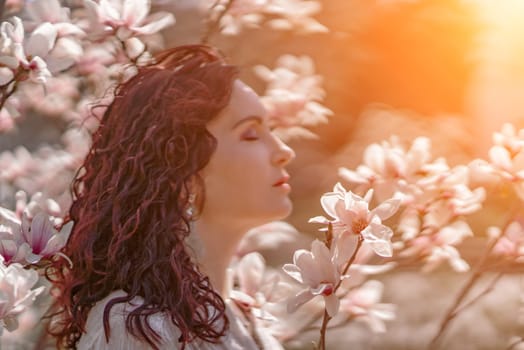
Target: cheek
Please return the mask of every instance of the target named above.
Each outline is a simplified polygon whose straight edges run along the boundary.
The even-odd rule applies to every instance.
[[[247,201],[246,202],[254,201],[266,192],[271,182],[270,175],[269,162],[261,152],[246,151],[240,152],[220,152],[223,150],[218,150],[204,171],[204,175],[207,201],[214,202],[216,198],[220,198],[223,206],[226,199],[229,202]]]

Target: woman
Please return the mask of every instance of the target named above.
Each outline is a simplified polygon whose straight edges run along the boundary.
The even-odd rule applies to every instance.
[[[49,274],[57,289],[58,310],[50,331],[56,335],[59,347],[85,349],[257,349],[265,346],[272,349],[280,347],[271,337],[245,326],[241,315],[236,315],[223,294],[226,269],[242,235],[250,228],[288,215],[292,207],[289,197],[288,176],[284,168],[294,156],[294,152],[271,133],[264,108],[256,94],[236,77],[238,69],[227,64],[210,48],[203,46],[185,46],[165,51],[158,55],[154,64],[140,68],[135,76],[117,88],[114,99],[103,115],[100,126],[93,136],[92,146],[73,186],[74,199],[67,221],[74,221],[74,229],[63,252],[72,260],[72,268],[65,263],[54,267]]]

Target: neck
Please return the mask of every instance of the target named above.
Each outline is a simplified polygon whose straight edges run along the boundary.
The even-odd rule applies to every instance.
[[[226,287],[226,273],[229,265],[243,234],[248,230],[238,227],[236,228],[232,225],[209,222],[202,218],[195,221],[194,230],[201,247],[196,249],[198,254],[197,261],[202,272],[209,277],[212,285],[224,298],[228,298]]]

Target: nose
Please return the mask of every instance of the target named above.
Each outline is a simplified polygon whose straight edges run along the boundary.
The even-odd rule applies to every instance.
[[[272,160],[274,164],[281,166],[285,166],[294,159],[296,155],[293,149],[285,143],[278,137],[274,136],[276,143],[276,148],[274,152]]]

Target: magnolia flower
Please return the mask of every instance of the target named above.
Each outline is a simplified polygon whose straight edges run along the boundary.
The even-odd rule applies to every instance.
[[[29,78],[35,82],[45,83],[47,78],[51,76],[46,63],[43,59],[54,47],[56,39],[56,29],[48,23],[44,23],[36,28],[26,40],[24,40],[24,27],[20,18],[16,17],[12,18],[13,23],[8,22],[4,22],[0,25],[1,47],[0,63],[13,70],[17,69],[20,66],[29,73]],[[1,73],[6,74],[5,70]],[[4,82],[5,76],[2,80]]]
[[[504,124],[501,131],[493,134],[493,141],[494,145],[489,149],[489,161],[478,159],[473,161],[469,166],[474,172],[474,175],[482,181],[487,182],[492,182],[498,178],[508,182],[512,185],[520,199],[524,201],[524,128],[517,132],[512,124]]]
[[[321,86],[322,82],[322,77],[315,74],[314,64],[311,58],[307,56],[298,57],[290,55],[283,55],[278,59],[275,70],[271,70],[264,66],[255,66],[255,73],[268,84],[262,100],[268,110],[270,120],[276,127],[291,128],[313,125],[327,121],[327,117],[332,115],[332,111],[320,104],[324,97],[325,93]]]
[[[380,281],[371,280],[366,282],[361,286],[347,293],[340,301],[340,312],[346,314],[348,318],[356,318],[366,323],[372,331],[379,333],[386,332],[385,321],[389,321],[395,319],[395,305],[391,304],[379,303],[383,292],[383,285]]]
[[[408,241],[409,246],[398,254],[401,256],[420,256],[424,258],[426,262],[423,270],[427,272],[432,270],[438,266],[444,261],[448,261],[452,268],[458,272],[463,272],[469,270],[469,266],[467,262],[462,259],[458,250],[454,247],[462,242],[467,237],[473,236],[473,233],[469,225],[465,221],[457,220],[447,225],[424,232],[420,235]],[[401,225],[416,224],[420,224],[419,220],[410,219],[403,221],[404,217],[399,224],[399,230]],[[420,230],[420,228],[416,228],[413,230]]]
[[[18,326],[17,316],[25,310],[28,306],[32,304],[36,297],[44,290],[44,286],[32,289],[38,280],[38,273],[34,270],[26,270],[19,264],[12,264],[7,267],[0,263],[0,324],[3,328],[0,328],[0,335],[2,329],[5,328],[9,331],[15,330]]]
[[[337,183],[334,187],[333,192],[326,193],[321,198],[321,204],[325,212],[333,219],[328,219],[322,216],[313,218],[308,222],[322,223],[326,224],[331,222],[335,233],[342,235],[346,234],[361,235],[365,241],[372,247],[376,254],[387,257],[392,256],[392,245],[390,240],[393,234],[392,230],[388,227],[382,224],[382,220],[389,219],[398,209],[400,204],[400,200],[391,198],[383,202],[372,210],[369,210],[369,203],[373,194],[373,190],[369,190],[363,198],[351,192],[347,192],[341,184]]]
[[[34,159],[31,153],[23,146],[19,146],[13,151],[5,151],[0,154],[0,180],[9,181],[9,182],[14,181],[20,177],[24,176],[32,170],[34,165]]]
[[[264,12],[270,0],[243,0],[241,1],[233,1],[229,6],[226,13],[225,12],[220,20],[220,32],[225,35],[237,35],[245,27],[250,28],[259,26],[264,18]],[[214,5],[211,9],[213,18],[217,16],[225,10],[226,2],[222,1],[219,2],[213,1],[209,2]]]
[[[423,137],[419,137],[414,140],[409,150],[406,151],[400,144],[399,138],[393,136],[389,141],[385,141],[380,144],[375,143],[370,145],[365,149],[363,157],[363,164],[358,166],[355,171],[342,167],[339,170],[339,175],[345,180],[351,183],[359,186],[359,190],[366,190],[370,188],[374,189],[379,201],[382,201],[393,196],[401,193],[401,197],[405,203],[411,200],[413,194],[416,190],[411,184],[415,183],[419,177],[433,173],[442,167],[429,166],[431,158],[430,147],[430,139]]]
[[[326,310],[331,317],[335,316],[338,311],[339,305],[339,300],[335,293],[335,289],[341,278],[340,273],[336,265],[336,259],[323,242],[316,240],[312,242],[311,251],[301,249],[296,251],[293,258],[293,264],[284,264],[283,270],[300,283],[306,286],[306,288],[294,296],[289,299],[287,304],[288,312],[293,312],[299,307],[313,298],[317,296],[322,296],[324,300]]]
[[[249,231],[243,236],[242,240],[237,247],[236,256],[243,256],[251,252],[263,250],[276,250],[282,247],[282,245],[290,245],[299,239],[299,232],[291,224],[281,221],[275,221],[255,228]]]
[[[325,32],[329,30],[311,17],[320,11],[321,7],[320,3],[316,1],[290,0],[249,0],[235,1],[228,3],[222,0],[217,3],[216,1],[207,1],[212,4],[213,18],[225,10],[225,5],[229,6],[220,21],[221,33],[227,35],[236,35],[244,28],[248,28],[259,27],[267,18],[267,23],[272,29],[281,30],[296,30],[302,33]]]
[[[0,133],[9,131],[13,129],[16,121],[21,115],[19,110],[21,106],[20,102],[20,98],[15,93],[6,100],[4,105],[0,112]],[[6,84],[4,83],[0,82],[0,86]],[[2,73],[0,73],[0,78],[1,80]],[[0,69],[8,69],[4,67]]]
[[[516,154],[524,151],[524,128],[517,131],[513,125],[509,123],[504,123],[501,128],[501,132],[495,132],[492,137],[494,145],[503,147],[507,149],[512,154]]]
[[[30,107],[34,110],[43,115],[54,117],[62,117],[66,112],[75,108],[76,102],[79,96],[79,88],[81,81],[77,78],[68,74],[62,74],[52,77],[47,80],[45,91],[35,84],[22,84],[19,91],[22,98],[23,97],[25,106]]]
[[[297,30],[300,32],[305,33],[328,32],[329,29],[311,17],[321,11],[321,3],[317,1],[291,0],[272,0],[266,10],[269,14],[280,17],[278,18],[270,20],[268,24],[271,28],[279,30]]]
[[[22,218],[22,238],[28,243],[31,248],[32,252],[26,259],[29,263],[37,263],[40,259],[54,255],[65,245],[69,236],[72,226],[72,222],[62,228],[59,232],[55,230],[51,221],[47,215],[41,212],[39,212],[30,222],[25,214]]]
[[[498,240],[493,249],[494,254],[506,256],[514,259],[519,262],[524,262],[524,228],[519,221],[514,221],[509,224],[503,234]],[[501,229],[493,226],[488,228],[488,236],[493,237],[499,237],[501,234]]]
[[[50,23],[56,30],[59,37],[70,36],[72,35],[81,37],[85,36],[85,32],[80,27],[73,23],[71,23],[70,13],[70,9],[66,7],[62,7],[58,0],[34,0],[27,3],[25,9],[27,15],[27,19],[24,23],[27,29],[31,30],[38,25],[45,23]]]
[[[285,297],[283,293],[289,289],[286,282],[281,281],[278,275],[267,269],[265,261],[261,254],[253,252],[242,257],[231,269],[232,278],[236,278],[238,283],[236,288],[230,290],[229,295],[232,300],[243,309],[252,312],[254,316],[260,319],[272,321],[276,319],[266,309],[267,303],[274,303],[280,301]]]
[[[172,13],[162,12],[158,12],[149,16],[150,6],[150,1],[146,0],[100,0],[98,3],[92,0],[84,0],[84,4],[86,8],[93,36],[104,36],[115,35],[121,40],[125,40],[134,35],[150,35],[158,32],[175,23],[175,18]]]
[[[34,264],[45,257],[49,257],[55,254],[65,245],[72,227],[72,222],[64,226],[58,233],[54,227],[54,223],[53,218],[41,211],[37,212],[34,217],[30,217],[30,210],[35,208],[35,202],[30,202],[30,205],[23,211],[21,221],[14,212],[0,207],[0,254],[8,264],[16,262]]]
[[[2,258],[2,264],[9,264],[17,262],[23,264],[26,262],[26,258],[30,253],[31,249],[28,244],[20,241],[21,229],[20,219],[15,213],[7,209],[0,207],[0,255]]]

